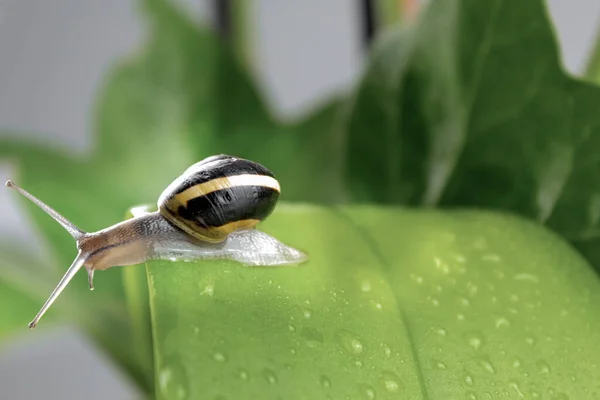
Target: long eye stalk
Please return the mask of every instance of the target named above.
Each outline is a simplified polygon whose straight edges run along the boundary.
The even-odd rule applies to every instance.
[[[75,240],[79,240],[85,233],[66,218],[49,206],[25,190],[16,185],[13,181],[9,180],[4,184],[8,187],[14,189],[27,198],[35,204],[49,215],[56,221],[64,227]]]
[[[15,190],[38,206],[62,226],[77,241],[86,236],[86,232],[81,230],[66,218],[55,210],[25,190],[16,185],[15,183],[10,180],[6,182],[6,186]],[[68,284],[85,263],[88,255],[79,251],[77,256],[67,271],[29,326],[30,328],[34,328],[45,313],[55,301]],[[88,271],[90,289],[93,289],[92,279],[93,275],[93,270]]]
[[[29,328],[34,328],[37,324],[41,318],[54,302],[72,279],[81,268],[84,264],[87,258],[86,254],[79,253],[65,274],[44,304],[38,313],[35,317],[29,324]]]

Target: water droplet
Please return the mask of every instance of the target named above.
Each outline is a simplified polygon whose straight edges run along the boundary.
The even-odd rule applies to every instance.
[[[469,375],[465,375],[464,378],[464,380],[467,386],[473,386],[474,384],[474,379]]]
[[[459,314],[461,313],[457,314],[457,320],[462,321],[466,320],[465,319],[465,318],[464,314]]]
[[[386,344],[382,343],[382,345],[384,352],[385,356],[389,358],[390,356],[391,358],[392,351],[390,347]]]
[[[249,377],[249,375],[247,371],[243,369],[240,369],[238,374],[239,378],[243,380],[244,381],[248,381]]]
[[[517,274],[514,276],[514,280],[520,281],[524,281],[528,282],[537,283],[539,282],[539,278],[536,275],[527,273],[519,273],[521,274]]]
[[[513,364],[511,365],[515,368],[519,368],[520,367],[522,363],[520,359],[517,357],[515,357],[514,361],[513,359]]]
[[[432,305],[436,307],[440,306],[438,305],[440,304],[438,299],[436,298],[432,298],[431,301],[432,301]]]
[[[364,292],[370,292],[372,288],[370,281],[363,281],[361,284],[361,290]]]
[[[400,380],[397,375],[390,371],[386,371],[382,373],[380,380],[381,385],[386,391],[394,393],[399,391],[400,387]]]
[[[290,324],[288,326],[289,331],[294,332],[296,331],[296,329],[294,325]]]
[[[411,279],[415,282],[419,284],[422,284],[423,282],[423,278],[420,276],[414,274],[410,274]]]
[[[470,305],[470,301],[466,298],[461,298],[460,301],[462,305],[462,306],[466,307]]]
[[[366,384],[361,384],[358,389],[363,398],[367,400],[373,400],[376,398],[376,394],[374,388]]]
[[[482,338],[477,334],[471,334],[467,336],[467,342],[474,350],[478,350],[481,347],[482,343]]]
[[[484,359],[483,358],[480,363],[485,370],[490,373],[495,373],[495,370],[493,366],[488,360]]]
[[[172,371],[170,369],[164,368],[166,369],[161,370],[159,374],[159,385],[163,391],[166,389],[171,379],[172,375]]]
[[[329,378],[325,375],[321,375],[320,380],[319,379],[321,386],[325,389],[327,389],[331,387],[331,382]]]
[[[447,368],[446,364],[445,364],[441,362],[437,362],[436,365],[438,369],[442,370],[446,370]]]
[[[489,392],[483,392],[483,396],[484,395],[486,400],[490,400],[494,398],[493,397],[491,393]]]
[[[174,363],[168,363],[169,367],[166,367],[160,370],[158,380],[160,390],[165,398],[171,398],[179,400],[182,400],[186,398],[188,389],[187,375],[181,364],[173,362]]]
[[[323,336],[320,332],[313,328],[307,327],[302,329],[301,333],[302,335],[307,341],[306,343],[308,347],[315,348],[320,346],[323,342]]]
[[[267,368],[266,367],[263,371],[263,375],[267,382],[271,384],[276,384],[278,381],[278,379],[274,371],[271,370]]]
[[[363,362],[359,359],[357,357],[354,361],[354,365],[357,367],[362,368],[363,364]]]
[[[290,348],[290,353],[293,355],[295,355],[297,352],[295,348]]]
[[[447,335],[447,331],[443,328],[435,328],[433,329],[435,333],[441,336],[445,336]]]
[[[530,345],[534,345],[535,343],[535,339],[532,337],[526,337],[525,340],[526,343]]]
[[[194,333],[197,334],[200,332],[200,328],[198,327],[194,327]]]
[[[303,311],[303,315],[305,319],[310,319],[312,315],[312,312],[310,310],[306,309]]]
[[[337,339],[343,350],[351,354],[358,354],[362,353],[364,349],[363,345],[357,336],[348,331],[340,331],[337,335]]]
[[[467,289],[469,293],[471,296],[472,298],[476,293],[477,295],[478,290],[478,286],[474,284],[471,282],[470,281],[467,285]]]
[[[536,366],[538,367],[539,374],[546,375],[550,374],[551,371],[549,365],[543,360],[539,360],[536,362]]]
[[[498,254],[492,253],[487,253],[489,254],[484,254],[482,257],[482,261],[495,262],[500,262],[501,260],[500,256]]]
[[[207,284],[203,289],[203,291],[199,294],[201,295],[205,295],[205,294],[211,297],[213,297],[214,291],[214,286],[211,282],[211,284]]]
[[[495,325],[497,329],[502,328],[500,327],[505,327],[510,325],[510,321],[507,318],[503,317],[499,317],[495,319]]]
[[[447,274],[450,272],[450,268],[449,265],[439,258],[435,257],[434,260],[436,268],[437,268],[445,274]]]
[[[467,392],[466,393],[466,400],[476,400],[478,399],[476,394],[473,392],[469,392],[471,391]]]
[[[226,355],[220,352],[215,352],[213,355],[213,359],[218,362],[226,362],[227,360],[227,359]]]
[[[520,389],[517,382],[513,381],[509,381],[508,384],[508,386],[516,391],[518,396],[520,397],[524,397],[524,395]]]

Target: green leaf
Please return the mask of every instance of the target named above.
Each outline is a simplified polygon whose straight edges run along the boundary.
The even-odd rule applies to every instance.
[[[26,294],[19,290],[13,285],[0,281],[0,303],[6,305],[0,309],[0,339],[4,340],[9,337],[17,336],[19,331],[26,329],[31,317],[36,313],[39,308],[39,304]]]
[[[432,2],[414,29],[396,31],[382,38],[354,100],[355,106],[348,120],[348,166],[346,176],[352,199],[387,203],[481,207],[511,211],[539,220],[567,237],[600,269],[600,260],[598,236],[600,179],[600,161],[597,150],[600,145],[600,120],[595,105],[600,102],[600,89],[566,75],[560,64],[556,42],[542,0],[527,0],[518,4],[500,1],[453,0],[441,2]],[[351,162],[361,154],[366,162]]]
[[[155,349],[157,394],[160,399],[201,398],[372,398],[435,399],[484,398],[500,393],[510,397],[533,398],[551,393],[566,398],[589,398],[600,391],[597,378],[600,334],[600,283],[587,263],[561,240],[538,225],[511,216],[476,211],[448,212],[366,207],[325,208],[282,204],[260,228],[283,241],[308,250],[309,262],[297,267],[247,268],[228,262],[191,263],[151,262],[148,266]]]

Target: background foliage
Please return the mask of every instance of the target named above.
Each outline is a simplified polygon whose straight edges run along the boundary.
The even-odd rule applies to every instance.
[[[88,293],[84,275],[77,278],[57,304],[54,315],[74,319],[147,391],[169,399],[190,397],[208,385],[215,396],[242,393],[290,393],[301,388],[321,394],[348,395],[338,382],[358,382],[352,393],[368,399],[402,391],[411,398],[512,394],[586,397],[600,391],[592,377],[598,368],[590,351],[598,341],[599,280],[584,260],[551,234],[518,220],[471,211],[466,213],[407,211],[402,207],[483,209],[508,212],[542,223],[571,243],[595,269],[599,270],[598,221],[600,216],[598,144],[600,120],[595,108],[600,101],[600,89],[565,74],[542,0],[518,2],[462,0],[433,1],[414,25],[390,28],[375,44],[367,70],[348,97],[336,99],[302,121],[284,125],[270,115],[242,64],[227,46],[167,1],[149,0],[142,3],[150,34],[144,49],[113,68],[97,103],[97,151],[83,158],[9,139],[0,141],[0,156],[14,160],[19,170],[15,180],[90,232],[120,220],[129,206],[153,201],[169,182],[193,162],[216,153],[236,154],[266,164],[283,184],[283,202],[321,203],[321,207],[282,206],[263,229],[307,250],[313,260],[304,269],[248,270],[226,263],[178,266],[154,263],[144,266],[131,267],[98,275],[94,294]],[[54,270],[46,273],[24,254],[3,250],[0,295],[14,305],[1,319],[0,334],[19,332],[69,264],[74,251],[71,239],[40,211],[30,211],[52,250]],[[248,358],[216,367],[241,351]],[[349,203],[371,203],[381,208],[340,207]],[[301,356],[297,337],[309,350]],[[484,249],[469,245],[489,240]],[[211,380],[196,380],[188,376],[194,373]],[[291,366],[297,379],[285,378]],[[453,274],[440,276],[445,264]],[[460,253],[470,261],[461,268]],[[451,266],[436,260],[453,259]],[[470,311],[458,311],[467,302]]]

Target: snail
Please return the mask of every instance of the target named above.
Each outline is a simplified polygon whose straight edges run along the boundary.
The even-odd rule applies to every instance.
[[[219,155],[209,157],[191,166],[162,192],[158,200],[158,210],[152,212],[142,208],[133,209],[133,217],[96,232],[85,232],[49,206],[10,180],[5,185],[14,189],[34,203],[54,219],[75,239],[78,253],[71,265],[29,326],[33,329],[82,266],[87,270],[89,287],[92,291],[94,270],[104,270],[111,267],[133,265],[155,259],[198,259],[225,258],[251,265],[276,265],[297,264],[307,259],[305,254],[281,243],[274,238],[255,229],[256,225],[270,215],[279,199],[280,187],[272,172],[256,162],[226,155]]]

